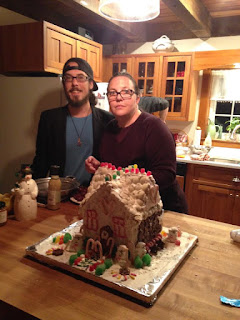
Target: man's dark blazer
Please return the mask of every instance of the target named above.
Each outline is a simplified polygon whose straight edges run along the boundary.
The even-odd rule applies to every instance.
[[[51,165],[60,165],[60,176],[63,176],[66,158],[66,121],[68,113],[67,106],[47,110],[42,112],[41,115],[38,127],[38,131],[36,143],[36,153],[31,167],[33,171],[33,177],[34,179],[46,177]],[[98,151],[99,145],[103,131],[108,122],[113,118],[113,114],[92,106],[93,139],[93,156],[98,159]]]

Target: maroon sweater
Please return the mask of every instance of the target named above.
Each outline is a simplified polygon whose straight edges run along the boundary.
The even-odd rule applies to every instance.
[[[176,180],[176,160],[175,143],[171,133],[165,123],[161,120],[150,114],[143,112],[133,124],[126,128],[119,128],[115,119],[109,123],[103,136],[100,147],[100,161],[109,162],[117,166],[125,167],[131,164],[137,164],[139,168],[144,168],[151,171],[159,187],[160,193],[163,203],[164,209],[187,213],[187,206],[184,194],[180,188]]]

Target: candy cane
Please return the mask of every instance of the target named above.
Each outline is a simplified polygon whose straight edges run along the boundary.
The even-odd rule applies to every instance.
[[[95,240],[94,249],[96,253],[99,251],[100,256],[100,260],[101,260],[103,256],[102,247],[102,243],[101,245],[100,241],[97,240],[96,242]],[[98,248],[99,250],[97,250]]]
[[[92,245],[92,250],[95,246],[95,241],[91,238],[89,239],[88,239],[86,247],[86,256],[90,255],[89,254],[89,247],[91,243]]]

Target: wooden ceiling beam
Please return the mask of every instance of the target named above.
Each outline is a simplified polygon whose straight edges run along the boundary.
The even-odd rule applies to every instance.
[[[80,0],[16,0],[0,0],[0,5],[8,9],[29,17],[38,21],[43,20],[56,24],[62,27],[67,28],[71,31],[77,32],[77,25],[91,30],[91,25],[94,25],[92,32],[101,33],[101,37],[104,43],[104,33],[109,34],[109,30],[113,33],[113,37],[117,42],[120,39],[136,42],[141,41],[145,34],[145,29],[143,24],[135,23],[128,23],[107,19],[98,12],[99,0],[88,0],[88,6],[84,6],[80,4]]]
[[[182,22],[191,32],[201,39],[205,39],[211,37],[212,24],[212,20],[210,14],[206,8],[200,0],[161,0]]]

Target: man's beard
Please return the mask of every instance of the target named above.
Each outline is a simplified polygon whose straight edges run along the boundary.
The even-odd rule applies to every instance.
[[[65,90],[65,94],[67,99],[70,106],[75,107],[80,107],[87,103],[89,101],[90,93],[90,91],[83,99],[79,100],[78,98],[74,99],[71,99],[71,98],[67,92]]]

